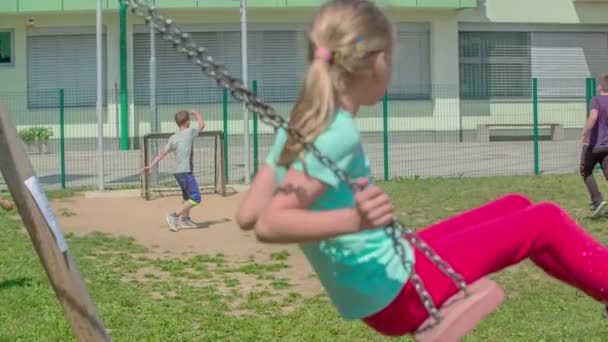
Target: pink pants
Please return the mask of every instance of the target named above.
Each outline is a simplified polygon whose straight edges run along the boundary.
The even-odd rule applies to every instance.
[[[608,248],[590,236],[563,210],[553,203],[532,204],[530,200],[520,195],[512,194],[433,225],[419,232],[419,236],[470,283],[480,278],[515,264],[529,257],[548,274],[579,289],[599,301],[608,301]],[[409,281],[396,299],[380,312],[364,319],[365,323],[380,333],[389,336],[399,336],[413,332],[429,316],[412,285]],[[436,305],[440,306],[458,290],[450,279],[446,276],[421,253],[416,249],[415,270],[421,278]]]

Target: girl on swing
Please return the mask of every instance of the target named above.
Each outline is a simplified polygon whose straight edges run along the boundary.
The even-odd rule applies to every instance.
[[[378,187],[369,184],[370,166],[354,119],[361,106],[373,105],[381,99],[389,82],[394,41],[392,25],[382,12],[369,0],[332,0],[322,6],[309,31],[309,67],[300,96],[291,112],[290,125],[352,177],[358,179],[364,190],[353,194],[348,185],[281,129],[277,133],[275,144],[238,208],[237,221],[242,229],[254,229],[258,240],[270,243],[298,243],[315,270],[330,299],[343,318],[349,320],[360,319],[381,334],[395,336],[412,333],[429,315],[409,279],[412,272],[418,273],[438,308],[459,289],[429,260],[404,239],[400,240],[407,260],[406,266],[396,251],[391,239],[382,228],[392,222],[393,210],[389,197]],[[521,195],[511,194],[477,208],[435,224],[419,232],[419,236],[470,283],[529,258],[551,276],[579,289],[600,302],[608,302],[608,248],[589,235],[559,206],[548,202],[535,204]]]

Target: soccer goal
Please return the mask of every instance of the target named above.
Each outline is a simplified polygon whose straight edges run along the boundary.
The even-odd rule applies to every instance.
[[[201,188],[201,193],[216,193],[226,196],[226,189],[224,143],[224,134],[220,131],[202,131],[194,141],[190,160],[191,168]],[[157,197],[180,195],[181,191],[173,175],[174,158],[171,153],[163,160],[149,173],[144,173],[141,178],[141,196],[147,200]],[[172,133],[150,133],[143,136],[142,167],[149,164],[160,150],[165,147]]]

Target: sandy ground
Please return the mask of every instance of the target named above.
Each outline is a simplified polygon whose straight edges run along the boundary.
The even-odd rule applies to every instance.
[[[224,254],[228,260],[239,262],[252,258],[261,262],[270,260],[270,253],[288,250],[290,256],[286,261],[291,267],[281,272],[303,295],[310,296],[320,293],[322,289],[317,278],[311,276],[313,270],[296,245],[271,245],[259,243],[252,232],[246,232],[239,229],[234,222],[234,216],[241,194],[237,193],[224,197],[214,194],[204,195],[201,206],[194,208],[191,213],[192,219],[200,228],[170,232],[164,216],[179,205],[181,197],[165,197],[147,201],[139,197],[123,198],[89,198],[79,197],[52,201],[52,205],[59,220],[62,230],[66,233],[71,232],[77,235],[83,235],[94,232],[100,232],[131,237],[140,244],[148,248],[151,254],[157,257],[181,258],[199,254],[209,255]]]

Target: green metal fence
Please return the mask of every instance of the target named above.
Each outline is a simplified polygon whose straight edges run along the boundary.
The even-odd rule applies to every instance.
[[[595,79],[567,80],[532,79],[528,91],[511,92],[506,96],[498,96],[496,92],[467,90],[466,96],[461,96],[458,87],[450,85],[425,86],[430,92],[407,91],[420,96],[405,96],[389,89],[379,104],[361,110],[356,118],[375,178],[386,180],[398,177],[450,177],[510,175],[577,172],[580,151],[580,131],[585,123],[592,97],[597,95]],[[8,110],[23,138],[34,166],[42,182],[49,187],[94,187],[96,183],[96,145],[97,123],[95,105],[85,103],[95,89],[72,92],[57,89],[40,94],[0,94],[0,104]],[[252,139],[251,150],[245,153],[243,135],[243,107],[225,92],[195,89],[159,90],[163,101],[157,101],[160,132],[176,131],[173,116],[177,110],[195,108],[202,112],[208,130],[222,130],[225,134],[225,174],[230,184],[243,182],[246,157],[251,159],[254,175],[273,143],[274,131],[252,116],[249,124]],[[118,89],[107,93],[104,105],[104,180],[107,187],[135,186],[139,184],[141,164],[140,138],[152,128],[149,105],[130,99],[129,142],[130,149],[124,151],[125,143],[120,138],[124,123],[121,113],[126,107]],[[288,116],[294,101],[292,89],[286,90],[253,81],[251,87],[260,97],[269,101],[281,115]],[[213,183],[212,171],[213,153],[210,142],[201,141],[196,144],[195,171],[203,183]],[[171,174],[171,157],[161,163],[159,172]],[[192,94],[200,94],[200,101],[192,101]],[[46,139],[50,129],[53,134]]]

